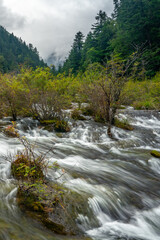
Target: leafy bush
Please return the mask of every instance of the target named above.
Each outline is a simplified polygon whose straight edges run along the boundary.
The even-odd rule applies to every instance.
[[[85,117],[84,117],[79,113],[81,112],[76,109],[74,109],[71,114],[71,118],[75,120],[83,120],[81,121],[86,120]]]
[[[93,116],[94,115],[94,111],[91,107],[87,106],[89,107],[84,108],[81,110],[83,115],[88,116]]]
[[[35,160],[31,154],[28,155],[27,151],[25,149],[23,152],[19,152],[16,157],[16,159],[13,163],[12,161],[12,168],[11,166],[12,173],[15,178],[19,180],[26,180],[32,182],[33,182],[38,179],[39,180],[43,180],[44,178],[43,169],[44,171],[44,164],[43,159],[42,159],[39,157],[38,156]]]
[[[70,126],[69,128],[68,122],[64,121],[66,120],[59,120],[61,119],[57,120],[56,121],[54,125],[54,127],[55,131],[60,132],[69,132],[70,130]]]

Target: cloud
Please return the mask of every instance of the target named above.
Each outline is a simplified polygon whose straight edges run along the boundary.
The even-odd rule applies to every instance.
[[[4,0],[0,0],[0,25],[1,25],[9,30],[13,30],[18,28],[22,28],[23,27],[25,22],[25,18],[21,16],[17,15],[19,14],[12,13],[12,11],[8,9],[8,8],[4,6],[3,1]]]
[[[9,14],[12,13],[10,18],[9,17],[5,19],[7,20],[13,18],[13,20],[17,18],[17,14],[20,14],[25,17],[25,26],[23,21],[15,22],[13,26],[14,34],[20,37],[28,43],[32,43],[38,50],[43,58],[47,58],[50,54],[55,53],[61,56],[66,56],[70,49],[75,35],[78,31],[82,31],[85,36],[88,33],[92,25],[95,21],[95,17],[100,9],[106,11],[107,14],[110,15],[113,9],[113,4],[112,0],[49,0],[4,0],[5,6],[10,9]],[[3,11],[6,12],[8,11],[3,5]],[[21,29],[21,25],[18,26],[18,22],[23,25],[23,29]]]

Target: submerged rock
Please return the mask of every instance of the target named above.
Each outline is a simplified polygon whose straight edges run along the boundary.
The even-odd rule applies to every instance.
[[[79,214],[86,214],[89,209],[87,198],[83,197],[79,194],[75,192],[69,190],[55,184],[49,184],[38,182],[32,185],[30,184],[21,184],[19,187],[17,197],[18,204],[22,210],[32,217],[43,223],[47,228],[53,231],[58,234],[69,235],[82,235],[82,233],[76,224],[76,220]]]

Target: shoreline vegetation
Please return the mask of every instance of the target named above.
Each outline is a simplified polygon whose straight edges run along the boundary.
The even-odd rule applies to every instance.
[[[53,129],[59,133],[71,131],[68,123],[66,111],[71,110],[71,117],[74,121],[79,120],[85,120],[87,115],[91,116],[96,122],[105,123],[108,128],[107,133],[109,137],[113,138],[112,130],[112,126],[114,126],[129,130],[133,130],[128,121],[121,120],[116,118],[118,111],[123,109],[127,105],[134,107],[135,110],[160,110],[160,73],[158,73],[150,80],[135,80],[134,76],[131,76],[130,72],[128,76],[124,76],[124,65],[119,58],[116,57],[109,63],[107,68],[97,64],[92,65],[92,69],[87,70],[84,74],[76,76],[71,74],[67,77],[63,74],[59,74],[55,76],[51,73],[50,68],[44,68],[30,69],[22,68],[19,74],[0,74],[0,81],[1,86],[0,91],[0,118],[12,116],[12,120],[16,121],[18,117],[31,117],[39,121],[42,126],[47,130],[52,131]],[[75,109],[72,105],[73,102],[77,104],[79,108]],[[85,101],[86,107],[83,106]]]

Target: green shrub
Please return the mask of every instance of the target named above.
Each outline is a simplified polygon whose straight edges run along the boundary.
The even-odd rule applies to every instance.
[[[38,156],[36,159],[32,159],[30,155],[29,157],[25,152],[22,152],[18,154],[16,160],[13,162],[12,163],[11,168],[12,174],[16,179],[21,180],[27,180],[32,182],[36,180],[37,179],[44,179],[43,170],[44,165],[40,158]]]
[[[103,117],[97,114],[96,115],[94,118],[95,122],[104,123],[105,123],[105,121]]]
[[[83,120],[81,121],[86,120],[86,118],[82,116],[78,110],[76,109],[74,110],[73,110],[71,114],[71,118],[75,120]]]
[[[81,110],[83,115],[88,116],[93,116],[94,114],[94,110],[92,108],[88,107],[84,108]]]
[[[134,129],[129,123],[127,119],[121,120],[120,120],[117,118],[115,118],[115,120],[114,124],[116,127],[131,131]]]
[[[146,101],[136,101],[133,103],[133,107],[137,110],[150,110],[155,109],[155,104],[150,100]]]
[[[69,132],[70,130],[70,126],[69,128],[68,122],[67,122],[64,120],[56,120],[55,125],[54,123],[54,127],[55,131],[60,132]]]

